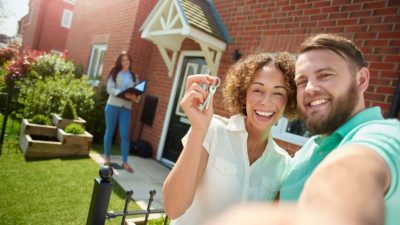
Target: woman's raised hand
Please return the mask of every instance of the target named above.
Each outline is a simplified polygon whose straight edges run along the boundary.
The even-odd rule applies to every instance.
[[[208,86],[212,85],[216,83],[217,78],[209,75],[203,74],[195,75],[188,76],[186,83],[185,94],[180,104],[183,110],[191,123],[192,128],[197,129],[202,129],[207,130],[213,115],[213,99],[211,98],[208,106],[202,111],[199,110],[199,105],[205,103],[208,93],[199,85],[204,84]]]

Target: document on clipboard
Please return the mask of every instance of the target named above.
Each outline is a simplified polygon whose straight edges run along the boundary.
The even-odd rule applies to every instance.
[[[137,96],[141,95],[145,92],[147,85],[147,80],[143,80],[139,82],[132,87],[124,90],[125,91],[120,92],[116,97],[118,97],[128,100],[130,99],[126,99],[125,96],[126,93],[135,94]]]

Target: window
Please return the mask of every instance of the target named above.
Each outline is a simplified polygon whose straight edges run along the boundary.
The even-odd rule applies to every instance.
[[[289,121],[287,118],[283,117],[278,121],[278,123],[274,125],[272,129],[272,133],[273,137],[281,140],[287,142],[298,145],[303,145],[308,139],[311,135],[305,128],[304,123],[303,121],[299,120]]]
[[[65,9],[64,8],[63,15],[61,21],[61,26],[65,28],[70,28],[72,23],[73,13],[72,11]]]
[[[99,80],[100,77],[102,73],[103,67],[104,55],[107,49],[107,45],[101,44],[97,44],[92,46],[89,63],[88,70],[87,75],[88,73],[88,78],[93,81]]]

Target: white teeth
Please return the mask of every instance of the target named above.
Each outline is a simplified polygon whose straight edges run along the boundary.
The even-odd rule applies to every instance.
[[[317,100],[310,102],[310,105],[313,106],[321,105],[327,102],[327,100],[325,99],[320,99],[318,100]]]
[[[274,112],[269,112],[257,111],[255,112],[259,115],[268,117],[274,114]]]

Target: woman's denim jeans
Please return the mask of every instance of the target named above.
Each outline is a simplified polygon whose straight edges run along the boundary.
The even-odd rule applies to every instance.
[[[123,107],[114,106],[114,105],[107,104],[105,108],[106,125],[106,129],[104,137],[104,152],[106,157],[110,156],[111,149],[112,139],[114,135],[116,126],[118,122],[118,124],[121,141],[122,161],[127,163],[129,148],[129,136],[130,128],[131,114],[131,110]]]

